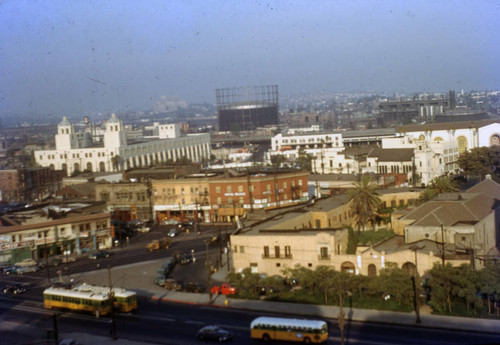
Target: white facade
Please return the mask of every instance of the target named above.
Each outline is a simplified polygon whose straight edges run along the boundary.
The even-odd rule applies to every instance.
[[[459,155],[458,142],[438,142],[416,141],[416,148],[414,154],[416,172],[420,178],[420,183],[427,185],[429,183],[436,177],[453,173],[458,173],[459,168],[457,163]]]
[[[105,172],[150,166],[155,163],[170,160],[175,161],[183,157],[187,158],[194,162],[198,162],[205,158],[210,158],[210,135],[206,133],[175,137],[166,139],[161,139],[131,144],[127,144],[126,134],[122,122],[113,114],[107,123],[103,142],[100,146],[80,147],[73,126],[66,118],[59,124],[56,139],[56,148],[52,150],[45,150],[35,151],[35,160],[40,166],[49,167],[59,170],[66,170],[69,175],[77,171]],[[177,131],[173,125],[163,125],[162,136],[176,135]]]
[[[500,144],[500,122],[494,122],[491,120],[484,120],[482,121],[476,121],[453,123],[448,124],[446,129],[434,129],[432,125],[410,126],[409,130],[399,129],[403,135],[412,135],[414,139],[429,141],[457,141],[460,153],[479,147],[487,147]]]
[[[357,173],[364,166],[363,162],[359,162],[353,159],[347,157],[337,149],[320,149],[318,153],[317,151],[315,157],[311,162],[312,168],[313,173],[326,174],[350,174]]]
[[[323,133],[313,133],[289,135],[278,134],[271,139],[271,148],[270,155],[282,155],[289,159],[294,160],[299,157],[299,152],[302,148],[307,153],[317,158],[322,154],[326,154],[326,151],[335,151],[339,152],[343,150],[342,134],[337,132]]]

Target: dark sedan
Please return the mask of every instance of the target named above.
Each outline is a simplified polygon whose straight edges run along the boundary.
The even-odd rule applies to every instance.
[[[220,342],[225,341],[232,339],[232,334],[230,331],[218,326],[212,325],[208,326],[206,326],[200,329],[197,333],[197,337],[201,340],[208,339],[212,340],[216,340]]]
[[[13,284],[8,285],[3,289],[3,293],[8,294],[21,294],[26,292],[27,291],[27,287],[24,285],[19,283],[15,283]]]
[[[98,251],[89,255],[89,259],[93,259],[93,260],[101,258],[107,258],[111,256],[112,254],[111,252],[103,251]]]

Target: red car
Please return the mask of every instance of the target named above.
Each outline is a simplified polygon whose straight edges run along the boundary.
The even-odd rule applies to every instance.
[[[225,295],[233,295],[237,293],[237,289],[236,288],[231,286],[228,284],[225,283],[220,286],[213,286],[211,289],[211,293],[216,295],[220,294]]]

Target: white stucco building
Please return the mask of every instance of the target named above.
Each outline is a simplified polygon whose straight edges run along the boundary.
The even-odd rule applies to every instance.
[[[148,140],[138,139],[132,142],[128,142],[123,124],[113,113],[111,118],[107,121],[102,142],[91,142],[79,140],[72,123],[65,117],[58,125],[55,140],[55,149],[34,151],[36,162],[41,166],[66,170],[69,175],[77,171],[105,172],[150,166],[157,162],[164,162],[168,160],[175,161],[183,157],[187,158],[194,162],[210,157],[210,135],[206,133],[181,136],[178,124],[157,125],[157,137]]]
[[[425,124],[421,125],[410,125],[399,127],[398,132],[402,135],[412,135],[416,140],[435,141],[455,141],[458,143],[459,153],[461,153],[479,147],[487,147],[495,145],[500,145],[500,120],[496,119],[489,119],[487,120],[469,121]]]
[[[339,132],[311,132],[309,133],[302,133],[286,134],[280,133],[272,137],[270,155],[282,155],[289,159],[293,160],[299,158],[299,151],[303,149],[306,153],[316,157],[318,157],[328,151],[334,151],[338,152],[343,150],[342,134]]]

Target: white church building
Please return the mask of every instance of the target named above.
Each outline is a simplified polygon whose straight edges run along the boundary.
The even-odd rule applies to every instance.
[[[72,124],[66,117],[58,124],[55,139],[55,149],[34,151],[36,162],[41,166],[61,170],[66,170],[68,175],[81,171],[104,172],[119,171],[125,169],[147,167],[156,163],[165,162],[169,160],[176,161],[184,157],[194,162],[199,162],[203,159],[209,159],[211,154],[210,137],[208,133],[181,135],[178,124],[156,124],[158,134],[157,138],[139,139],[127,143],[126,132],[122,122],[113,113],[111,117],[106,123],[103,140],[99,142],[83,142],[79,140]]]

